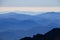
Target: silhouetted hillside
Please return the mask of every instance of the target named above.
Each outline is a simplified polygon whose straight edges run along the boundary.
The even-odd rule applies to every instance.
[[[53,40],[58,37],[60,37],[60,28],[55,28],[45,34],[44,36],[46,36],[48,40]]]
[[[43,37],[45,37],[41,34],[36,34],[38,35],[33,35],[33,40],[43,40]]]
[[[30,37],[24,37],[26,38],[22,38],[21,40],[34,40]]]
[[[20,40],[60,40],[60,28],[55,28],[45,34],[44,35],[40,34],[33,35],[33,37],[25,37]]]

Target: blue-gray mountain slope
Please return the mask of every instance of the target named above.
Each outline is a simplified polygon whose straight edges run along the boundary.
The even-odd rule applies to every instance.
[[[60,12],[47,12],[43,14],[33,16],[29,15],[22,14],[18,14],[14,12],[10,12],[9,14],[0,14],[0,39],[3,40],[19,40],[17,39],[21,38],[25,36],[32,36],[34,34],[39,33],[43,33],[43,34],[52,29],[53,28],[60,27]]]

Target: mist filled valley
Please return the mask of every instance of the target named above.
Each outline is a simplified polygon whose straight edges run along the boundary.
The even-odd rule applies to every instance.
[[[39,11],[37,15],[28,15],[28,14],[24,14],[25,12],[21,12],[21,14],[15,12],[8,12],[8,13],[5,13],[3,14],[2,13],[0,14],[0,40],[20,40],[21,39],[21,40],[29,40],[30,39],[30,40],[45,40],[46,39],[46,40],[55,40],[54,38],[56,38],[56,40],[58,39],[57,37],[59,37],[60,38],[60,34],[57,33],[60,33],[60,12],[45,12],[45,13],[43,12],[43,13],[40,12],[41,14],[39,14]],[[35,36],[34,35],[38,36],[38,37],[36,37],[36,39],[35,39]],[[32,13],[33,14],[33,12],[28,12],[28,13]],[[45,38],[46,36],[48,39]],[[51,34],[50,31],[52,31]],[[24,39],[24,37],[27,37]],[[39,34],[40,36],[38,36]],[[56,37],[54,37],[55,35]],[[53,37],[52,36],[53,35]],[[55,34],[54,33],[55,33]],[[54,34],[54,35],[53,34]],[[51,35],[51,36],[50,36]],[[32,37],[32,38],[31,38]],[[53,38],[54,37],[54,38]],[[22,38],[23,38],[23,39]],[[44,38],[45,38],[45,39]]]

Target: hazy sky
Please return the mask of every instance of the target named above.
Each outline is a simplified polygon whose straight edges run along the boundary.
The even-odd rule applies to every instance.
[[[49,11],[56,12],[60,12],[60,0],[0,0],[0,12],[9,11],[28,11],[41,12],[47,12],[45,11],[49,12],[47,11],[51,12]]]
[[[60,7],[0,7],[0,11],[3,12],[4,11],[8,11],[10,12],[13,11],[11,12],[16,11],[26,11],[37,12],[60,12]]]
[[[15,6],[24,7],[43,7],[41,6],[46,7],[44,6],[49,7],[59,7],[60,5],[60,0],[0,0],[0,6],[4,6],[11,7],[9,6],[13,7],[11,6],[17,7]]]

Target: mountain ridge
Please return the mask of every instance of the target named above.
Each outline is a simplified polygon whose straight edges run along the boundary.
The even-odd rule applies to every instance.
[[[15,14],[14,13],[13,14],[11,13],[11,14],[9,13],[7,16],[6,14],[2,14],[2,15],[0,14],[1,16],[0,16],[0,32],[2,33],[0,34],[1,36],[0,37],[2,37],[3,40],[14,40],[16,38],[16,40],[22,37],[24,37],[24,36],[32,36],[33,34],[40,33],[43,34],[49,31],[49,30],[51,30],[52,28],[57,28],[57,27],[60,28],[60,14],[59,14],[60,12],[48,12],[44,14],[36,15],[35,16],[32,16],[32,15],[25,15],[25,14],[23,14],[21,15],[21,14],[18,14],[17,13]],[[9,39],[6,38],[8,37]],[[3,37],[5,37],[4,39]],[[16,31],[17,31],[17,34]],[[54,13],[52,14],[52,13]],[[4,15],[2,16],[2,15]],[[10,34],[10,33],[12,33]],[[3,34],[5,34],[3,35]],[[12,36],[13,35],[13,37]],[[8,36],[10,36],[8,37]],[[14,37],[14,36],[16,36]],[[12,38],[14,38],[12,39]],[[55,14],[56,13],[56,14]],[[6,31],[5,30],[6,30]],[[18,31],[17,30],[18,30]],[[12,32],[13,31],[13,32]],[[14,34],[14,35],[13,34]],[[9,37],[10,37],[10,38]]]

